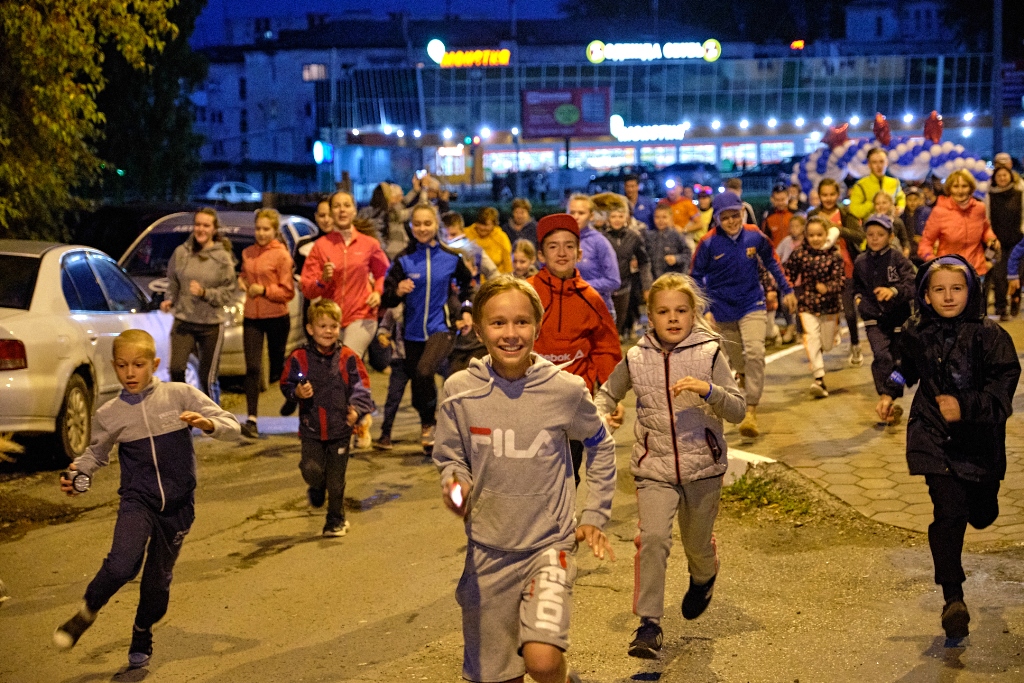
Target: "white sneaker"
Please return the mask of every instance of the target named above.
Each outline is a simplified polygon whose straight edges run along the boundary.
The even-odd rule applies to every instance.
[[[849,358],[849,364],[854,367],[860,367],[863,363],[863,354],[859,345],[851,346],[851,352]]]
[[[829,395],[824,383],[823,379],[815,379],[810,388],[811,396],[815,398],[825,398]]]

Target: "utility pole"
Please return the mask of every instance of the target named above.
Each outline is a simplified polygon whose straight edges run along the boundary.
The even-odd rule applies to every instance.
[[[992,125],[993,155],[1003,151],[1003,84],[1002,73],[1003,51],[1003,0],[994,0],[993,13],[993,48],[992,101],[991,107],[992,117]]]

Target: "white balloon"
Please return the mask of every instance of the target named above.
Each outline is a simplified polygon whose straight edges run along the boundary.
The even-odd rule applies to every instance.
[[[966,165],[966,160],[962,158],[958,158],[952,161],[954,169],[958,170],[960,169],[964,169]]]
[[[981,181],[978,183],[977,190],[978,192],[985,193],[988,191],[989,181]]]
[[[895,151],[897,154],[897,156],[902,156],[907,150],[909,146],[905,143],[900,143],[895,147]]]
[[[950,141],[947,141],[941,144],[941,149],[943,153],[948,153],[954,149],[954,143]]]
[[[888,151],[888,158],[891,163],[895,163],[899,157],[899,155],[895,149]]]
[[[930,154],[933,156],[937,156],[942,153],[943,149],[941,145],[937,144],[933,144],[930,148]]]
[[[926,151],[922,151],[916,155],[915,160],[915,165],[925,164],[929,163],[932,155]]]

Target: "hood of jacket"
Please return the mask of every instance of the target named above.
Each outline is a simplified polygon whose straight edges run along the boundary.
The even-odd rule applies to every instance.
[[[981,303],[982,295],[980,279],[975,270],[965,258],[957,254],[949,254],[932,259],[921,266],[916,277],[916,299],[922,322],[927,321],[938,323],[948,322],[975,321],[982,321],[985,317]],[[968,299],[965,308],[956,318],[946,319],[939,315],[925,300],[927,285],[931,271],[938,265],[952,265],[966,269],[968,289]]]
[[[287,247],[278,239],[274,237],[267,245],[263,246],[256,243],[247,248],[247,250],[251,249],[254,256],[258,257],[271,252],[280,251],[287,253]]]
[[[935,208],[939,208],[967,215],[976,209],[982,203],[972,196],[967,201],[966,205],[962,206],[950,197],[943,195],[937,198]]]
[[[470,394],[477,396],[483,396],[489,393],[490,389],[497,384],[511,385],[515,382],[504,379],[493,368],[489,355],[482,358],[472,360],[466,370],[469,376],[475,380],[475,386],[469,389],[448,397],[445,402],[458,398],[463,398]],[[531,353],[532,362],[525,375],[525,388],[530,388],[544,383],[550,380],[561,372],[561,368],[535,353]]]
[[[573,276],[564,280],[555,276],[545,267],[540,269],[535,278],[552,291],[564,286],[563,293],[568,294],[585,291],[592,288],[589,284],[580,277],[578,269],[574,269]]]

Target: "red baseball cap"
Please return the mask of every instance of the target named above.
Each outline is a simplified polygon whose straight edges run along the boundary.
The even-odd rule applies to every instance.
[[[542,245],[546,236],[555,231],[560,230],[565,230],[571,232],[578,240],[580,236],[580,230],[575,218],[568,214],[562,213],[542,217],[538,222],[537,227],[537,236],[538,246]]]

